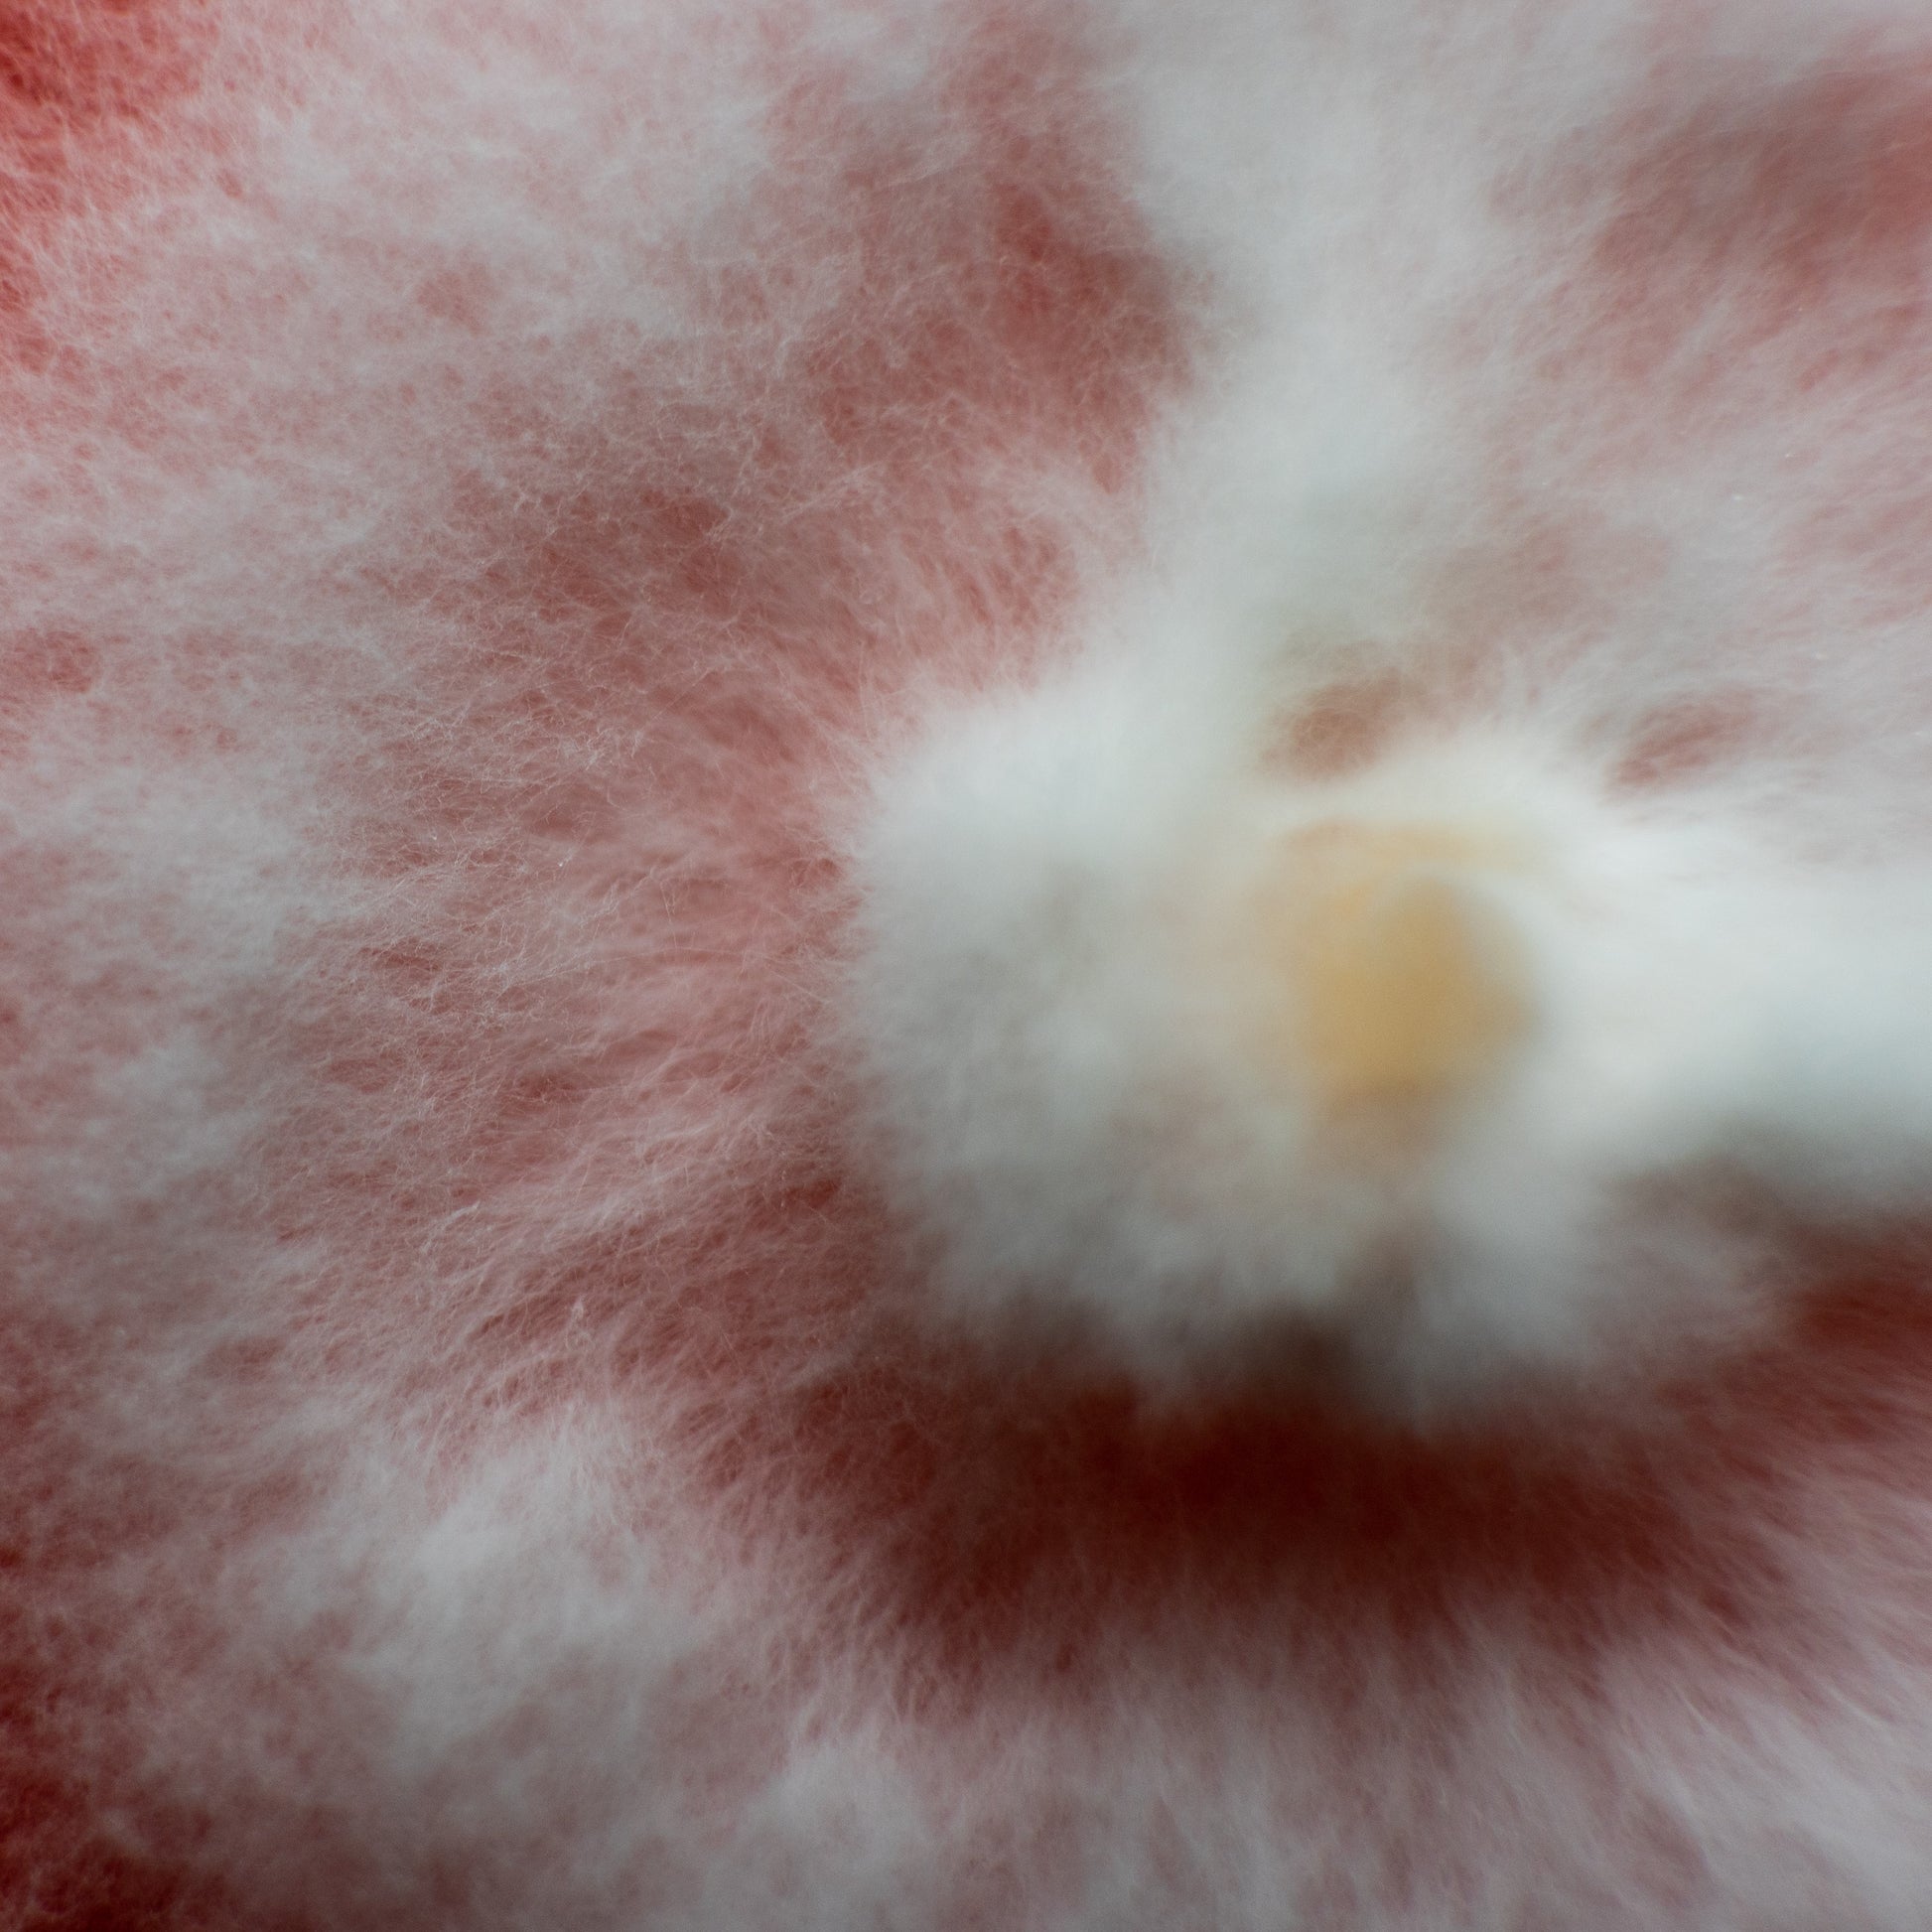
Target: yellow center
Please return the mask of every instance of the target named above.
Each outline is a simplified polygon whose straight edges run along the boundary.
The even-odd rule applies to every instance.
[[[1509,855],[1475,836],[1432,826],[1330,822],[1293,834],[1282,843],[1281,864],[1257,904],[1262,952],[1286,981],[1287,998],[1265,1025],[1269,1048],[1310,1086],[1321,1107],[1340,1114],[1383,1103],[1435,1103],[1464,1094],[1494,1072],[1531,1027],[1532,1013],[1530,964],[1520,936],[1480,888],[1479,874],[1509,864]]]

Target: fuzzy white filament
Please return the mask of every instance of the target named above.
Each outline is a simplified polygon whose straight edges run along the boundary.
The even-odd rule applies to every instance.
[[[1612,1373],[1681,1360],[1687,1343],[1746,1337],[1775,1310],[1777,1274],[1740,1227],[1739,1193],[1798,1218],[1859,1216],[1923,1186],[1932,1167],[1931,1061],[1917,1018],[1932,936],[1896,871],[1811,865],[1759,836],[1722,794],[1656,796],[1616,783],[1562,737],[1478,730],[1392,745],[1343,777],[1256,768],[1244,727],[1176,716],[1172,687],[1135,688],[1135,658],[944,714],[881,780],[858,868],[866,896],[850,1022],[872,1093],[873,1146],[904,1212],[937,1234],[939,1284],[957,1315],[1069,1315],[1143,1372],[1167,1380],[1244,1353],[1267,1330],[1323,1333],[1369,1387],[1424,1408],[1483,1392],[1518,1368]]]

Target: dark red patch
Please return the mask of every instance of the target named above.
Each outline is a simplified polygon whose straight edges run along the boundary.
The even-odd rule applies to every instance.
[[[1055,1366],[1017,1367],[901,1337],[783,1396],[785,1364],[760,1343],[752,1296],[707,1355],[722,1378],[701,1432],[704,1469],[720,1495],[721,1521],[801,1530],[807,1548],[835,1561],[824,1590],[844,1621],[858,1600],[871,1673],[887,1673],[897,1697],[939,1721],[976,1710],[998,1689],[1033,1707],[1115,1697],[1106,1660],[1139,1643],[1180,1641],[1203,1656],[1285,1659],[1345,1718],[1352,1673],[1452,1656],[1467,1631],[1503,1628],[1532,1643],[1523,1667],[1557,1672],[1586,1710],[1593,1661],[1651,1624],[1722,1644],[1732,1661],[1828,1655],[1831,1633],[1813,1631],[1755,1526],[1778,1515],[1782,1482],[1848,1463],[1920,1468],[1932,1461],[1932,1315],[1921,1244],[1833,1265],[1782,1339],[1722,1371],[1691,1377],[1656,1411],[1502,1420],[1428,1437],[1378,1423],[1340,1405],[1234,1397],[1156,1411],[1132,1390]]]
[[[1673,70],[1646,96],[1671,105],[1645,108],[1612,132],[1595,131],[1574,181],[1584,219],[1600,227],[1575,298],[1618,373],[1639,382],[1667,375],[1674,393],[1706,405],[1733,395],[1740,378],[1760,394],[1765,379],[1798,388],[1860,378],[1925,336],[1932,248],[1932,56],[1901,58],[1851,46],[1794,81],[1753,85],[1747,73],[1722,92],[1687,103]],[[1605,179],[1603,157],[1627,155]],[[1772,374],[1756,357],[1773,352]],[[1525,183],[1526,200],[1546,191]]]
[[[1766,716],[1767,708],[1754,694],[1740,691],[1661,710],[1637,725],[1628,738],[1626,750],[1613,775],[1617,783],[1639,790],[1685,782],[1731,764],[1776,730]]]
[[[191,1484],[182,1476],[95,1458],[84,1441],[63,1440],[88,1372],[76,1362],[76,1338],[52,1322],[29,1324],[16,1317],[0,1360],[0,1425],[14,1461],[6,1520],[0,1527],[0,1924],[20,1932],[110,1932],[246,1923],[295,1932],[284,1917],[241,1911],[224,1883],[195,1869],[197,1845],[207,1829],[192,1795],[146,1793],[139,1778],[150,1693],[197,1638],[159,1605],[140,1605],[147,1618],[138,1664],[130,1671],[122,1654],[128,1605],[102,1599],[97,1579],[181,1532]],[[202,1507],[215,1511],[235,1500],[242,1523],[265,1514],[246,1500],[200,1497]]]
[[[34,292],[34,259],[50,223],[82,207],[95,212],[125,185],[125,172],[143,144],[154,142],[171,105],[192,90],[213,29],[205,0],[0,0],[0,315],[26,307]]]
[[[1414,692],[1393,672],[1326,686],[1309,697],[1281,722],[1269,751],[1269,763],[1289,779],[1324,781],[1361,769],[1388,749],[1406,726],[1415,723],[1420,710]]]
[[[1007,22],[977,28],[932,99],[854,102],[850,77],[787,45],[774,50],[773,169],[722,223],[743,222],[743,236],[707,236],[714,257],[652,265],[717,321],[694,370],[689,347],[641,344],[589,429],[562,432],[506,378],[483,432],[487,456],[455,489],[455,542],[385,593],[460,620],[475,648],[446,659],[447,681],[371,723],[367,761],[343,775],[344,795],[372,801],[361,855],[378,873],[442,892],[452,848],[467,855],[466,903],[426,902],[411,946],[370,949],[341,1011],[321,1016],[313,1046],[322,1078],[376,1097],[435,1092],[433,1168],[464,1170],[483,1197],[553,1160],[614,1082],[649,1080],[662,1107],[713,1084],[724,1097],[801,1047],[796,995],[830,940],[823,829],[826,753],[895,702],[908,666],[988,676],[1050,644],[1079,573],[1064,524],[1025,507],[1031,486],[1083,489],[1129,512],[1146,431],[1183,362],[1175,296],[1112,171],[1115,132],[1089,107],[1076,37]],[[621,950],[561,959],[544,995],[557,1051],[540,1065],[501,1074],[479,1049],[474,1014],[491,1003],[491,946],[525,949],[534,832],[544,842],[541,898],[597,893],[600,941],[635,922],[639,954],[702,962],[706,993],[666,1003],[655,987],[626,988]],[[535,1291],[534,1323],[631,1297],[631,1286],[596,1279]],[[667,802],[697,827],[692,849],[651,870]],[[401,1176],[342,1173],[329,1186],[400,1207]],[[947,169],[929,166],[934,116],[958,130]],[[839,298],[795,314],[796,284],[821,279]],[[528,1339],[521,1318],[493,1321],[481,1345]]]
[[[798,764],[817,749],[794,701],[801,688],[846,699],[907,661],[957,646],[986,673],[1047,633],[1075,584],[1063,533],[1026,509],[1027,483],[1051,471],[1131,493],[1150,417],[1183,367],[1173,286],[1110,172],[1115,133],[1088,109],[1076,37],[1006,20],[979,28],[935,100],[855,103],[849,75],[774,48],[773,168],[742,210],[751,271],[713,234],[702,239],[724,262],[679,256],[655,270],[691,290],[716,325],[700,395],[686,363],[643,350],[631,381],[603,400],[598,437],[560,451],[509,397],[493,433],[508,457],[462,494],[491,562],[474,608],[551,627],[541,659],[550,726],[663,673],[665,655],[706,667],[675,694],[678,716],[742,760]],[[531,485],[513,452],[522,443],[574,481],[567,495]],[[934,120],[958,129],[953,166],[936,171],[929,162]],[[838,298],[798,316],[798,289],[820,282]]]

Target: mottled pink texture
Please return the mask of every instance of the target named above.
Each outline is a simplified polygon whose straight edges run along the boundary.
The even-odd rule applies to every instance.
[[[1029,676],[1148,549],[1149,470],[1252,320],[1141,140],[1172,22],[1056,4],[845,7],[0,0],[0,1926],[88,1928],[755,1927],[1915,1927],[1930,1910],[1932,1329],[1920,1236],[1892,1223],[1789,1244],[1798,1313],[1771,1343],[1673,1385],[1644,1413],[1502,1414],[1420,1438],[1331,1402],[1232,1389],[1154,1409],[1123,1380],[924,1329],[904,1242],[847,1149],[849,1094],[825,1015],[851,904],[840,840],[869,761],[930,695]],[[1467,541],[1435,541],[1409,632],[1365,647],[1283,732],[1285,762],[1325,770],[1369,757],[1397,717],[1467,714],[1576,665],[1633,790],[1726,769],[1802,733],[1820,769],[1882,767],[1882,835],[1922,836],[1924,746],[1932,43],[1906,7],[1828,43],[1804,22],[1748,52],[1748,6],[1498,5],[1346,32],[1316,7],[1277,10],[1252,59],[1398,72],[1362,219],[1437,165],[1402,117],[1421,69],[1473,127],[1470,209],[1509,245],[1432,283],[1416,326]],[[1546,15],[1602,31],[1543,119]],[[1616,670],[1631,612],[1660,643]],[[1264,197],[1230,230],[1274,245]]]

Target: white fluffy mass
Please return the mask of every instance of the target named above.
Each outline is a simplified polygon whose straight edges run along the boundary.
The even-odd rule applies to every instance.
[[[1932,1055],[1920,1015],[1932,972],[1932,873],[1865,847],[1826,794],[1782,823],[1721,779],[1665,788],[1624,783],[1561,673],[1492,720],[1416,727],[1337,776],[1267,768],[1293,714],[1297,652],[1285,641],[1273,680],[1228,679],[1197,606],[1184,655],[1107,641],[1058,678],[948,709],[881,774],[857,856],[863,939],[847,1023],[874,1091],[869,1141],[908,1218],[928,1222],[944,1253],[938,1279],[962,1311],[1062,1333],[1077,1314],[1141,1374],[1162,1378],[1322,1336],[1365,1384],[1422,1409],[1492,1391],[1523,1366],[1583,1377],[1678,1367],[1700,1346],[1748,1340],[1789,1288],[1767,1223],[1855,1223],[1914,1210],[1932,1177]]]

